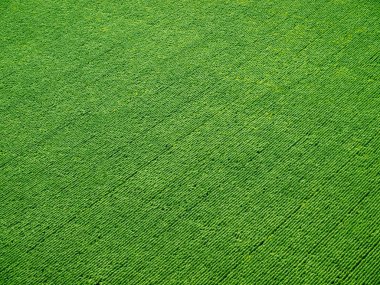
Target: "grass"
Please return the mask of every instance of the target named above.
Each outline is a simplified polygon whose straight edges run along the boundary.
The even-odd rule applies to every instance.
[[[380,266],[380,149],[380,4],[377,0],[169,1],[37,1],[8,0],[0,2],[0,194],[0,284],[380,284]]]

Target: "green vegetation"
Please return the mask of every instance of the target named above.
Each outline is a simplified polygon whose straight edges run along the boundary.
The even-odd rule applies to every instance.
[[[32,0],[28,1],[2,0],[0,6],[0,284],[314,284],[380,284],[380,2],[376,0],[304,0],[146,1]]]

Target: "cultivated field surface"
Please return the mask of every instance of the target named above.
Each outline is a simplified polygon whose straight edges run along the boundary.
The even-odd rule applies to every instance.
[[[380,0],[374,0],[96,0],[0,0],[0,284],[29,285],[180,284],[215,285],[335,284],[380,285]]]

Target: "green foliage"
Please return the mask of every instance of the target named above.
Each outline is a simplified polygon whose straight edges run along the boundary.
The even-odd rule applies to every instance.
[[[376,1],[354,0],[194,1],[51,1],[9,1],[0,1],[0,284],[379,284],[380,198],[380,48],[380,4]]]

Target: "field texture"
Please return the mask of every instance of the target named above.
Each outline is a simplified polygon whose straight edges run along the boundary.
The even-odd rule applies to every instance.
[[[0,284],[363,284],[380,284],[380,2],[376,0],[199,0],[179,1],[163,0],[143,1],[31,0],[25,1],[1,0],[0,8]]]

